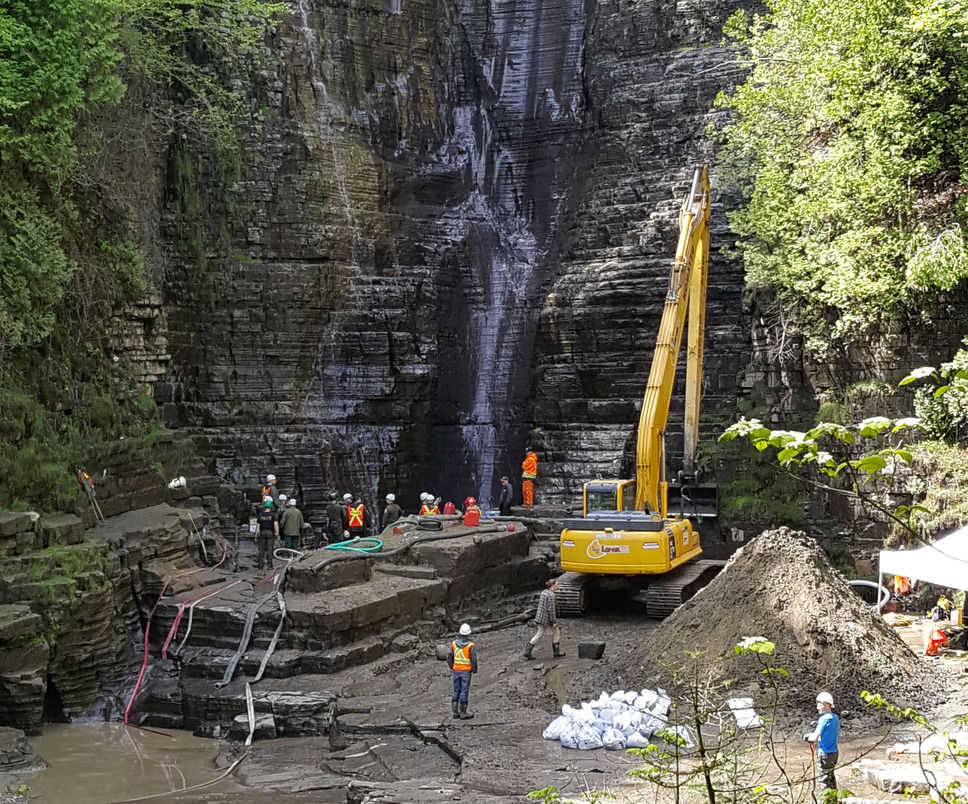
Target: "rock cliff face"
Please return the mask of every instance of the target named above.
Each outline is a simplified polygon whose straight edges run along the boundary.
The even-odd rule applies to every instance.
[[[202,217],[227,221],[234,243],[209,235],[204,248],[209,274],[199,281],[198,264],[179,247],[190,220],[186,186],[171,180],[166,215],[165,298],[172,368],[155,392],[170,424],[192,428],[214,454],[222,477],[253,487],[267,469],[303,498],[311,518],[319,516],[325,491],[357,488],[375,499],[392,489],[409,505],[425,487],[453,499],[472,492],[488,500],[500,474],[514,475],[531,430],[544,459],[545,493],[563,499],[575,491],[566,477],[585,474],[586,454],[594,446],[596,466],[616,464],[631,433],[657,326],[675,234],[674,210],[695,163],[710,156],[702,138],[714,94],[739,76],[717,44],[721,23],[743,0],[698,3],[666,0],[497,2],[493,0],[335,3],[299,0],[278,29],[245,144],[259,165],[241,187],[244,207],[232,213],[215,183],[202,199]],[[732,390],[743,347],[739,332],[740,273],[717,258],[712,280],[709,384],[714,395]],[[196,166],[203,185],[216,169],[202,157]]]

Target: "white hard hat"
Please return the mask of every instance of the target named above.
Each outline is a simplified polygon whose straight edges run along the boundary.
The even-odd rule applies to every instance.
[[[266,478],[266,483],[271,483],[275,482],[277,478],[274,474],[268,474]]]
[[[279,497],[280,502],[285,502],[288,498],[286,494],[280,492]]]
[[[469,636],[472,632],[471,626],[467,623],[463,623],[460,627],[459,631],[460,635],[465,636]]]
[[[394,502],[395,500],[395,495],[392,493],[390,493],[386,495],[386,500],[390,502]]]
[[[294,498],[289,498],[287,503],[290,507],[296,505],[296,499]]]
[[[830,705],[832,707],[834,703],[832,695],[828,692],[824,691],[818,694],[816,699],[817,703],[822,703]]]
[[[420,500],[423,501],[430,499],[430,497],[427,492],[422,492],[420,495]]]
[[[352,494],[350,493],[345,493],[343,496],[343,500],[346,501],[352,500]]]

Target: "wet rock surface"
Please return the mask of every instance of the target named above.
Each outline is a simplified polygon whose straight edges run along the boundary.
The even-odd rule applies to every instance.
[[[229,217],[217,164],[199,155],[197,185],[173,186],[162,219],[169,372],[154,391],[168,423],[191,431],[225,477],[253,489],[268,468],[305,502],[311,522],[321,524],[327,491],[361,490],[370,506],[393,490],[407,509],[425,485],[458,502],[468,493],[494,502],[498,475],[520,476],[521,451],[530,435],[543,456],[539,500],[573,501],[576,481],[621,461],[634,427],[674,252],[676,199],[686,190],[692,165],[712,155],[704,134],[714,96],[743,75],[720,43],[722,23],[735,8],[756,6],[747,0],[693,3],[646,0],[588,3],[566,0],[511,5],[484,0],[456,5],[427,0],[397,6],[366,2],[352,7],[320,0],[301,0],[279,26],[260,85],[249,88],[260,109],[245,132],[246,148],[262,159],[240,187],[249,205],[241,219]],[[720,400],[734,389],[748,351],[741,326],[741,268],[719,257],[726,221],[717,197],[715,250],[707,342],[709,393]],[[199,186],[213,188],[203,202],[213,230],[204,246],[211,274],[198,281],[195,256],[178,250],[189,226],[179,194],[200,192]],[[235,233],[231,249],[216,231]]]

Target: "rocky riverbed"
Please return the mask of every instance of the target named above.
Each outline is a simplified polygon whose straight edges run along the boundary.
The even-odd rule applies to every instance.
[[[643,760],[621,751],[574,751],[542,738],[542,731],[564,705],[597,698],[600,693],[666,684],[654,659],[672,660],[700,644],[709,647],[711,661],[755,625],[768,630],[790,673],[794,694],[784,695],[773,728],[773,743],[801,790],[807,790],[809,757],[800,738],[814,716],[808,700],[818,682],[826,680],[841,705],[856,710],[843,722],[842,784],[875,796],[878,768],[850,778],[847,764],[883,758],[886,747],[915,737],[909,730],[892,734],[887,721],[857,714],[852,685],[869,661],[882,660],[892,692],[903,690],[905,673],[915,689],[930,690],[937,715],[948,722],[967,699],[952,665],[915,656],[902,640],[868,623],[867,647],[860,651],[857,630],[868,616],[841,578],[809,540],[785,531],[763,535],[738,554],[715,581],[661,625],[631,604],[611,605],[584,619],[563,621],[564,659],[552,659],[549,643],[538,646],[535,662],[522,659],[522,647],[533,631],[526,621],[549,545],[502,522],[466,530],[452,519],[428,541],[414,527],[388,538],[387,552],[407,546],[385,565],[366,555],[333,562],[327,553],[310,554],[289,569],[293,589],[279,588],[293,605],[276,647],[269,641],[279,616],[272,586],[247,568],[245,553],[239,554],[231,592],[221,592],[217,569],[179,575],[183,582],[159,603],[145,690],[137,699],[132,721],[160,729],[186,726],[211,737],[212,765],[200,778],[180,771],[144,783],[139,794],[168,792],[167,800],[252,802],[264,800],[401,804],[458,801],[491,803],[519,801],[530,791],[552,786],[573,798],[588,790],[612,789],[627,801],[661,800],[647,784],[627,776]],[[481,664],[471,688],[471,720],[453,720],[450,709],[450,672],[435,655],[462,619],[473,623]],[[123,776],[148,754],[167,751],[164,734],[119,731],[103,774]],[[172,628],[182,603],[216,591],[197,612],[189,649],[179,647],[186,631]],[[242,611],[256,604],[251,644],[242,651],[235,675],[221,684],[244,629]],[[46,786],[44,774],[64,773],[56,766],[38,775],[11,766],[1,784]],[[251,684],[256,730],[251,748],[243,745],[249,731],[245,685]],[[598,660],[578,657],[581,642],[605,642],[605,654]],[[130,800],[130,787],[110,787],[89,801]],[[762,688],[747,685],[761,714],[769,713],[770,698]],[[893,762],[887,769],[907,784],[917,765]],[[787,614],[757,615],[757,605],[775,612],[780,598],[799,601]],[[21,763],[31,758],[13,734],[9,755]],[[813,605],[842,614],[827,628]],[[498,566],[505,566],[505,586],[490,587],[479,579],[499,577]],[[129,741],[143,746],[137,755],[119,747]],[[178,657],[159,658],[166,642]],[[832,675],[831,655],[846,670]],[[164,763],[178,769],[177,751]],[[815,633],[815,648],[803,638]]]

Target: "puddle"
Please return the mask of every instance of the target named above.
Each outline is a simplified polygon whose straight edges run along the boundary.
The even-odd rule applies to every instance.
[[[271,799],[273,802],[324,801],[318,794],[313,798],[273,793],[246,788],[229,778],[198,790],[185,790],[220,778],[225,771],[214,764],[220,746],[217,741],[193,736],[190,732],[173,730],[170,737],[125,727],[117,723],[92,723],[88,724],[50,724],[45,726],[43,736],[29,738],[34,750],[49,766],[46,770],[23,776],[21,781],[29,786],[31,801],[59,804],[103,804],[152,796],[153,802],[230,802],[234,804],[253,804]]]

